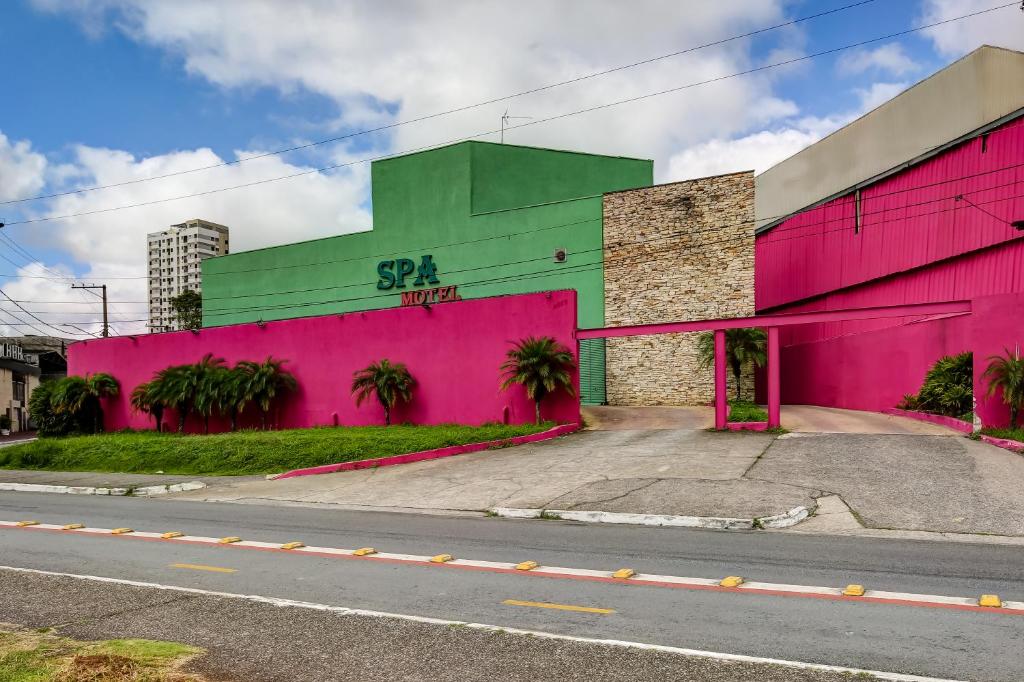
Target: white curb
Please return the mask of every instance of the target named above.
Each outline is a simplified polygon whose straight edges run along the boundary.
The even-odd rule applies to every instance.
[[[205,483],[198,481],[177,484],[149,486],[134,488],[119,487],[115,488],[83,486],[73,486],[0,482],[0,491],[31,492],[44,493],[89,495],[124,496],[137,496],[148,497],[201,489],[207,487]]]
[[[713,529],[722,530],[749,530],[756,527],[769,528],[783,528],[795,525],[810,515],[812,510],[805,506],[800,506],[778,515],[747,519],[723,517],[707,517],[672,515],[622,513],[601,511],[583,511],[495,507],[487,511],[494,516],[509,518],[529,519],[546,518],[585,522]]]

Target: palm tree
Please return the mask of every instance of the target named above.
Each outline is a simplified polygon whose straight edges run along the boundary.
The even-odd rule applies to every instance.
[[[239,385],[245,387],[246,393],[252,401],[256,403],[261,412],[261,428],[266,429],[268,414],[275,400],[278,396],[287,392],[296,390],[298,385],[294,376],[282,367],[288,360],[280,360],[269,356],[261,363],[242,361],[236,364],[236,369],[247,374],[243,379],[239,379]],[[246,401],[241,401],[242,408]]]
[[[502,391],[514,384],[524,385],[528,396],[535,404],[535,417],[537,425],[541,423],[540,404],[548,394],[561,389],[575,396],[572,375],[575,364],[571,351],[550,336],[536,338],[531,336],[516,342],[513,348],[507,351],[506,360],[500,367],[503,374]]]
[[[253,401],[252,384],[250,380],[252,373],[239,364],[232,368],[223,370],[219,378],[219,387],[217,403],[218,411],[229,416],[231,431],[236,431],[238,427],[238,417],[248,403]]]
[[[759,328],[738,328],[725,330],[726,359],[730,366],[735,380],[736,388],[736,400],[742,400],[741,381],[741,376],[744,365],[752,362],[758,367],[764,366],[766,359],[766,349],[767,339],[765,331]],[[706,368],[714,366],[714,331],[700,333],[697,346],[700,364]]]
[[[993,355],[988,358],[989,364],[982,376],[989,380],[987,392],[989,396],[993,396],[997,390],[1001,390],[1003,402],[1010,407],[1010,429],[1017,429],[1017,421],[1020,410],[1024,407],[1024,358],[1020,357],[1019,349],[1013,353],[1006,349],[1004,355]]]
[[[223,364],[223,359],[214,357],[208,352],[198,363],[172,366],[159,371],[154,378],[158,385],[157,396],[165,405],[173,407],[178,415],[178,432],[183,434],[188,416],[199,402],[208,418],[209,411],[208,395],[205,390],[208,374]]]
[[[162,432],[162,418],[165,406],[159,397],[159,386],[157,380],[142,383],[135,387],[130,396],[130,402],[133,409],[138,412],[143,412],[151,415],[156,420],[156,429],[158,433]]]
[[[101,399],[109,397],[116,397],[119,392],[119,383],[111,374],[101,372],[83,377],[71,375],[61,380],[54,389],[52,400],[57,412],[73,415],[79,419],[91,417],[92,425],[92,433],[97,433],[102,429],[103,415]]]
[[[209,434],[209,420],[213,410],[220,404],[220,394],[223,389],[223,375],[226,370],[224,358],[214,357],[212,353],[206,353],[200,361],[193,366],[196,377],[196,386],[193,406],[196,412],[203,417],[204,427],[204,434]]]
[[[377,363],[372,363],[363,369],[354,372],[351,388],[351,392],[355,397],[357,407],[370,397],[375,396],[383,408],[385,415],[385,425],[391,425],[391,410],[397,402],[409,402],[415,381],[403,363],[393,363],[386,358]]]

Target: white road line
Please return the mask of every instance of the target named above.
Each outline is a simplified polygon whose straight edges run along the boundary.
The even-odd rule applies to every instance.
[[[707,651],[619,640],[579,637],[546,632],[504,627],[493,625],[377,611],[255,595],[248,595],[97,576],[66,573],[16,567],[0,566],[0,570],[81,580],[143,588],[155,589],[260,603],[286,608],[300,608],[356,616],[396,619],[427,624],[465,627],[474,629],[589,644],[637,649],[732,662],[775,665],[799,669],[844,673],[855,675],[871,675],[877,678],[894,682],[959,682],[954,680],[778,659]]]
[[[0,528],[16,527],[20,530],[60,531],[65,533],[107,536],[121,538],[135,538],[196,544],[205,544],[245,549],[270,550],[281,550],[281,543],[244,540],[223,546],[220,538],[187,535],[171,539],[163,539],[160,532],[135,531],[125,534],[113,536],[110,529],[94,528],[64,529],[62,525],[42,523],[18,528],[18,522],[0,520]],[[561,567],[541,565],[531,571],[516,571],[516,563],[498,562],[455,558],[451,561],[437,566],[475,568],[486,570],[509,571],[537,576],[551,575],[575,578],[608,580],[613,578],[613,571]],[[978,608],[977,598],[867,590],[863,597],[868,600],[883,600],[908,604]],[[745,582],[732,590],[743,592],[769,591],[781,595],[816,595],[856,601],[857,597],[843,597],[841,588],[835,587],[781,584],[758,582]],[[647,574],[638,572],[633,577],[615,581],[624,583],[674,585],[702,588],[719,588],[719,579],[715,579]],[[421,564],[430,562],[431,556],[381,552],[361,558],[368,559]],[[287,551],[293,554],[351,556],[356,550],[349,549],[308,546]],[[995,613],[1024,614],[1024,602],[1004,601],[1002,607],[983,609]]]

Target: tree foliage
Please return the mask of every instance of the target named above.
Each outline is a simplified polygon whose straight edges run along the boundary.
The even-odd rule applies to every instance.
[[[159,385],[153,381],[140,384],[135,387],[130,395],[130,403],[133,409],[137,412],[142,412],[150,415],[155,419],[157,432],[162,432],[162,419],[165,408],[165,405],[161,397],[158,393]]]
[[[401,363],[393,363],[385,358],[354,373],[350,391],[355,397],[357,407],[369,398],[374,396],[384,409],[386,426],[391,424],[391,411],[398,402],[410,402],[415,381],[405,365]]]
[[[266,429],[270,410],[282,395],[297,388],[297,380],[282,367],[287,361],[268,357],[263,362],[241,361],[229,368],[224,359],[207,352],[197,363],[171,366],[157,372],[151,381],[137,387],[140,401],[138,409],[155,415],[152,411],[143,409],[146,400],[175,411],[178,419],[177,431],[184,433],[188,417],[193,414],[203,419],[204,433],[209,433],[210,418],[217,414],[229,417],[232,432],[237,429],[239,416],[249,403],[254,403],[261,412],[261,426]]]
[[[33,392],[29,402],[29,409],[41,435],[65,435],[75,432],[97,433],[103,430],[103,420],[102,399],[118,396],[120,389],[119,382],[111,375],[105,372],[83,376],[72,375],[53,382],[42,383]]]
[[[904,409],[917,410],[959,418],[967,417],[973,412],[973,362],[972,353],[966,352],[951,356],[944,356],[937,360],[927,372],[921,388],[917,394],[906,395],[898,406]]]
[[[202,325],[202,298],[200,293],[190,289],[186,289],[178,295],[171,298],[169,302],[177,320],[179,329],[199,329]]]
[[[1019,351],[1012,353],[1008,349],[1004,349],[1004,355],[993,355],[988,358],[989,363],[983,375],[989,381],[987,392],[990,397],[1001,391],[1003,402],[1010,408],[1010,429],[1016,429],[1020,411],[1024,406],[1024,359],[1020,356]]]
[[[741,379],[743,368],[751,363],[759,367],[765,366],[766,358],[767,335],[762,328],[738,328],[725,330],[725,344],[726,358],[734,377],[736,388],[736,401],[742,401]],[[714,331],[700,333],[697,346],[701,367],[714,367]]]
[[[561,389],[571,395],[575,395],[572,377],[575,362],[571,351],[556,341],[552,336],[521,338],[506,354],[506,360],[500,367],[502,374],[502,391],[515,384],[523,385],[529,398],[534,401],[536,424],[541,422],[541,403],[546,396]]]

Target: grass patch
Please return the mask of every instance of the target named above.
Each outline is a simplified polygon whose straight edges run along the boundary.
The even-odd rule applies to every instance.
[[[99,642],[82,642],[35,631],[0,631],[0,679],[9,682],[77,682],[86,680],[100,682],[201,682],[206,678],[181,672],[181,666],[202,652],[198,649],[176,643],[144,640],[111,640]]]
[[[1020,442],[1024,442],[1024,427],[1013,429],[1005,428],[1001,429],[991,428],[983,428],[981,433],[997,438],[1013,440]]]
[[[733,400],[729,402],[729,411],[728,422],[766,422],[768,418],[767,412],[756,404],[750,402]]]
[[[477,427],[456,425],[416,426],[409,425],[353,427],[329,427],[276,431],[245,431],[207,435],[158,434],[151,431],[126,432],[61,438],[43,438],[29,443],[0,449],[0,469],[32,469],[72,471],[222,475],[268,474],[298,468],[361,460],[530,434],[551,428],[553,423],[538,425],[486,425]]]

